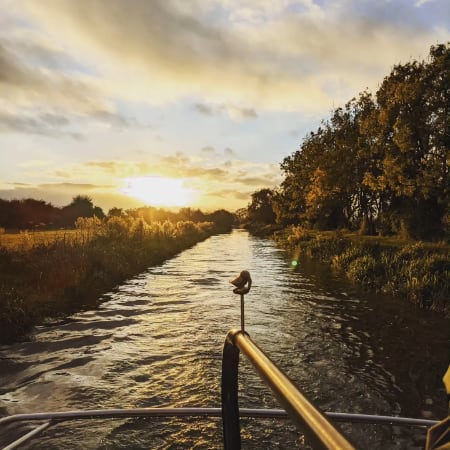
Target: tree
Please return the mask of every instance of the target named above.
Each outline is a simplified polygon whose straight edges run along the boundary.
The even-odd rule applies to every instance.
[[[123,210],[123,208],[114,207],[108,210],[107,217],[122,217],[126,216],[126,214]]]
[[[281,167],[285,176],[280,188],[272,197],[272,207],[280,224],[301,224],[322,229],[333,229],[344,226],[351,229],[359,229],[361,233],[402,233],[412,237],[429,239],[442,236],[446,214],[450,218],[449,179],[450,125],[450,45],[438,45],[431,48],[428,62],[413,62],[396,66],[384,80],[374,97],[366,90],[332,113],[332,117],[304,139],[299,150],[283,160]]]
[[[272,207],[272,200],[274,195],[274,191],[270,189],[265,188],[255,192],[252,195],[252,200],[248,207],[248,217],[251,222],[254,222],[266,224],[274,224],[276,217],[275,213]]]
[[[448,204],[448,155],[450,144],[449,128],[450,106],[450,46],[439,45],[431,48],[429,63],[415,61],[404,65],[396,65],[389,76],[385,78],[377,94],[377,100],[380,108],[379,129],[383,144],[383,170],[377,181],[390,195],[389,213],[393,229],[406,235],[419,238],[431,238],[440,234],[442,230],[442,219]]]
[[[231,213],[223,209],[221,209],[213,212],[213,213],[205,215],[206,222],[207,221],[215,222],[214,223],[217,229],[223,232],[231,231],[235,220],[235,216]]]
[[[62,208],[61,215],[62,213],[61,225],[73,227],[78,217],[93,217],[95,216],[101,218],[105,217],[103,212],[101,208],[94,206],[92,199],[88,196],[78,195],[72,199],[72,202],[68,205]]]
[[[28,198],[26,199],[9,201],[0,199],[0,226],[9,229],[26,229],[47,228],[53,226],[58,220],[60,213],[60,209],[55,207],[50,203],[44,201]]]
[[[247,208],[240,208],[235,211],[235,216],[237,224],[239,225],[243,224],[248,221],[248,212]]]

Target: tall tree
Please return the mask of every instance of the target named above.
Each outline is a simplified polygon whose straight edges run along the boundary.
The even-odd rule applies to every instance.
[[[450,48],[441,45],[431,48],[429,63],[415,61],[402,65],[395,66],[390,75],[385,78],[377,94],[377,98],[380,110],[379,127],[384,148],[383,161],[383,172],[378,180],[391,195],[389,212],[394,229],[410,236],[421,238],[430,238],[440,233],[442,218],[445,212],[448,195],[448,162],[450,117],[449,113],[450,65]]]
[[[432,238],[442,234],[444,214],[450,217],[449,191],[450,105],[450,45],[431,46],[429,61],[415,62],[395,66],[389,76],[385,78],[374,98],[369,92],[365,91],[342,107],[335,110],[330,119],[305,138],[300,149],[280,163],[285,176],[280,188],[271,199],[279,223],[300,223],[319,228],[333,228],[344,226],[366,233],[381,232],[399,232],[420,238]]]

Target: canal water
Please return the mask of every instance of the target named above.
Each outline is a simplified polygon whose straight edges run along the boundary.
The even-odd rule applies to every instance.
[[[98,309],[75,314],[63,322],[37,327],[29,341],[0,347],[0,414],[83,409],[171,406],[220,407],[221,356],[224,339],[229,329],[240,326],[239,296],[233,294],[229,281],[245,268],[252,273],[253,289],[246,297],[246,331],[321,410],[440,419],[447,414],[442,378],[449,360],[449,321],[437,313],[419,310],[409,302],[359,291],[328,268],[310,261],[301,261],[293,270],[289,253],[280,249],[270,240],[254,237],[241,230],[212,237],[170,260],[135,277],[104,296]],[[102,420],[58,425],[24,448],[37,449],[222,449],[221,421],[217,419],[135,419],[126,420]],[[353,424],[340,427],[358,448],[385,449],[424,449],[425,431],[421,429]],[[284,449],[307,448],[301,436],[287,420],[242,419],[243,449]],[[240,407],[280,407],[247,363],[241,357],[240,378]],[[10,429],[6,440],[18,431]]]

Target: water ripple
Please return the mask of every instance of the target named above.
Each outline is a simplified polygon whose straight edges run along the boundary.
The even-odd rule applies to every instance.
[[[241,230],[231,234],[212,237],[157,267],[153,267],[102,297],[103,302],[97,310],[79,313],[66,321],[37,328],[32,341],[0,348],[0,407],[11,413],[86,408],[163,406],[220,406],[221,355],[224,338],[230,328],[239,326],[239,296],[233,295],[229,281],[245,268],[252,273],[254,284],[246,300],[246,330],[322,410],[414,415],[422,406],[421,397],[433,398],[433,386],[426,370],[421,370],[415,334],[410,331],[417,326],[417,314],[412,307],[357,292],[329,271],[303,260],[293,271],[288,256],[270,241],[250,236]],[[150,423],[142,418],[126,421],[101,421],[87,425],[65,425],[47,433],[35,448],[95,449],[186,448],[221,448],[221,424],[217,421],[156,419]],[[298,434],[284,421],[263,422],[244,420],[242,432],[245,448],[278,448],[302,448]],[[242,360],[240,405],[244,407],[277,407],[277,403],[246,362]],[[446,349],[445,339],[436,340],[436,333],[444,333],[447,323],[434,315],[431,323],[420,326],[420,347],[428,365],[438,369]],[[364,448],[381,449],[395,448],[391,428],[355,427],[351,429],[354,441]],[[408,435],[396,435],[397,442],[406,442]],[[442,411],[435,400],[436,415]]]

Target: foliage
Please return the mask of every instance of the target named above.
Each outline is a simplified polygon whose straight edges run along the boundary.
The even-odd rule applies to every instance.
[[[275,224],[275,213],[273,209],[272,205],[274,194],[273,190],[267,189],[261,189],[261,190],[254,192],[251,197],[252,198],[251,202],[248,206],[248,218],[251,222],[265,224]]]
[[[275,235],[275,239],[282,245],[293,250],[293,254],[317,258],[332,265],[334,269],[343,272],[353,281],[369,288],[383,291],[399,297],[407,298],[424,308],[429,308],[450,313],[450,252],[447,244],[418,242],[403,245],[394,241],[369,237],[363,238],[356,234],[337,232],[316,232],[293,226]]]
[[[380,279],[383,274],[383,267],[379,263],[373,256],[369,255],[363,255],[352,260],[350,263],[346,272],[348,277],[352,280],[363,284],[370,287],[378,287],[381,283]]]
[[[69,205],[59,208],[40,200],[28,199],[7,201],[0,198],[0,235],[4,229],[24,231],[29,230],[43,230],[80,227],[79,219],[90,218],[105,219],[102,209],[94,205],[91,197],[80,195],[74,197]],[[106,217],[110,219],[117,218],[132,218],[141,220],[146,224],[167,221],[173,222],[186,221],[191,221],[195,223],[208,222],[214,223],[215,232],[225,232],[230,231],[235,221],[235,215],[222,209],[209,213],[203,213],[200,209],[182,208],[177,212],[151,207],[144,207],[126,210],[115,207],[109,210]]]
[[[280,166],[285,176],[279,190],[271,193],[270,198],[259,198],[270,190],[262,190],[255,193],[248,210],[250,220],[260,220],[258,213],[261,204],[270,205],[278,223],[284,226],[292,224],[319,230],[332,230],[343,228],[358,230],[362,234],[394,234],[407,238],[435,240],[446,236],[450,238],[449,158],[450,144],[450,44],[431,46],[429,60],[396,65],[389,75],[385,77],[375,95],[365,91],[333,111],[331,117],[316,130],[305,137],[299,150],[284,159]]]
[[[53,229],[64,227],[73,227],[75,222],[78,217],[104,217],[103,211],[92,203],[92,199],[86,196],[79,195],[73,198],[72,202],[68,205],[62,208],[58,208],[42,200],[37,200],[30,198],[19,200],[13,200],[9,201],[0,199],[0,226],[7,229],[22,230]]]
[[[288,233],[287,238],[287,242],[291,245],[297,245],[301,241],[307,241],[311,239],[312,238],[312,234],[306,229],[300,226],[291,226]]]

